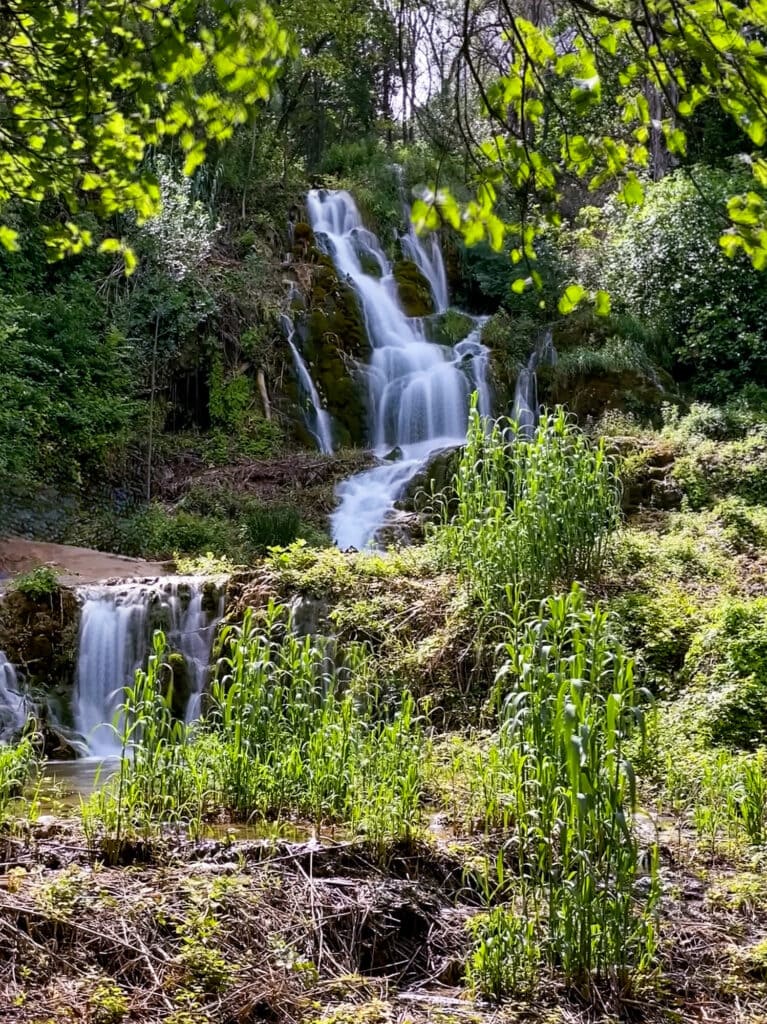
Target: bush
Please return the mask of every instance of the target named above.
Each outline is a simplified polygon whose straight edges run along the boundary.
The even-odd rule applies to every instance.
[[[718,612],[712,625],[699,633],[691,646],[684,670],[692,685],[689,701],[690,707],[698,722],[700,732],[713,744],[734,748],[753,749],[767,739],[767,598],[758,598],[748,602],[728,602]]]
[[[176,553],[191,555],[209,552],[220,557],[228,554],[238,545],[233,525],[215,518],[185,511],[171,512],[158,505],[153,505],[137,513],[121,525],[121,550],[128,555],[162,559],[171,558]]]
[[[681,486],[691,506],[697,509],[712,505],[718,500],[730,496],[736,496],[751,504],[767,504],[767,436],[759,431],[740,440],[717,444],[713,441],[706,441],[693,448],[691,452],[676,461],[673,472],[674,477]]]
[[[48,566],[41,565],[18,577],[12,582],[12,588],[34,601],[38,601],[58,592],[59,588],[58,576],[54,570]]]
[[[647,671],[649,685],[657,692],[669,682],[673,676],[681,670],[698,626],[700,610],[681,586],[672,582],[665,585],[660,593],[653,594],[634,592],[623,595],[611,602],[611,608],[620,624],[627,645]]]
[[[647,188],[645,204],[627,212],[614,209],[605,224],[608,239],[593,273],[604,275],[600,283],[612,293],[615,306],[644,321],[665,345],[670,367],[680,376],[690,379],[699,395],[721,401],[751,382],[767,378],[767,340],[763,328],[767,313],[767,292],[761,275],[743,255],[729,260],[719,245],[727,196],[755,187],[751,178],[701,166],[677,171]]]

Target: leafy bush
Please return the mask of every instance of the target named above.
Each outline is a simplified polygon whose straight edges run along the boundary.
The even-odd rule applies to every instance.
[[[57,593],[59,589],[58,575],[50,566],[40,565],[26,573],[15,578],[12,584],[12,588],[34,601],[38,601]]]
[[[217,556],[224,556],[237,546],[236,531],[234,525],[215,518],[185,511],[171,512],[158,505],[152,505],[134,515],[121,525],[121,550],[129,555],[163,559],[170,558],[176,553],[191,555],[211,552]]]
[[[647,188],[644,205],[625,212],[615,208],[605,224],[607,240],[593,273],[605,275],[601,281],[612,294],[615,305],[644,321],[663,340],[671,367],[677,375],[689,378],[700,396],[721,400],[753,381],[767,378],[767,338],[762,326],[767,318],[767,295],[761,275],[743,255],[729,260],[719,244],[727,196],[753,188],[753,181],[744,175],[700,166],[677,171]]]
[[[673,471],[674,477],[681,486],[691,506],[696,509],[711,505],[721,498],[735,496],[754,504],[767,504],[767,434],[761,431],[749,435],[740,440],[717,444],[713,441],[702,442],[676,461]]]
[[[474,596],[488,608],[496,609],[504,606],[509,588],[519,587],[526,597],[540,597],[574,581],[593,581],[601,575],[610,541],[620,517],[620,488],[615,461],[608,455],[603,441],[593,442],[572,424],[561,409],[542,418],[531,440],[525,437],[516,424],[501,419],[487,429],[474,406],[471,415],[468,436],[455,479],[455,500],[444,503],[443,523],[433,531],[433,540],[446,562],[456,568]]]
[[[727,602],[720,608],[712,624],[699,633],[691,646],[684,671],[691,682],[692,688],[689,698],[689,707],[697,722],[700,733],[715,745],[751,750],[767,739],[767,598],[757,598],[748,602]]]

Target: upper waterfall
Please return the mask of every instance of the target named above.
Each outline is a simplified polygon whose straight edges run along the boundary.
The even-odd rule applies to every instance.
[[[392,267],[377,237],[365,228],[353,199],[347,191],[311,191],[307,199],[309,217],[319,245],[330,255],[340,276],[351,283],[358,298],[373,354],[365,369],[373,442],[380,457],[397,448],[402,460],[374,468],[340,485],[338,493],[342,503],[332,519],[334,539],[340,547],[363,547],[371,542],[405,486],[434,451],[463,443],[466,434],[470,396],[475,389],[479,392],[481,413],[490,414],[489,394],[486,382],[487,351],[479,340],[480,324],[466,339],[453,347],[428,341],[424,320],[407,316],[402,307]],[[446,277],[439,247],[432,246],[415,262],[430,269],[427,277],[436,297]],[[405,250],[411,254],[423,244],[413,231]],[[379,274],[370,274],[366,268],[376,267]]]

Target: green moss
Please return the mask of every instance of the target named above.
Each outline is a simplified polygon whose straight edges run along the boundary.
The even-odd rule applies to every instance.
[[[413,261],[409,260],[397,260],[393,266],[393,274],[396,282],[401,303],[406,315],[412,317],[425,317],[435,312],[433,298],[430,286],[427,280]]]
[[[425,323],[426,336],[429,340],[443,345],[454,346],[467,337],[475,327],[475,320],[470,316],[455,309],[450,309],[428,318]]]

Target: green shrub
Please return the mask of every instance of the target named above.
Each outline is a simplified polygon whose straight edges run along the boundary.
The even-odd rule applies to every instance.
[[[15,578],[12,584],[13,589],[36,601],[49,597],[59,591],[59,583],[57,574],[50,566],[40,565],[26,573]]]
[[[232,524],[210,516],[204,516],[182,510],[171,512],[158,505],[153,505],[136,513],[121,525],[122,549],[128,555],[164,559],[171,558],[175,553],[194,555],[211,553],[220,557],[228,555],[238,546],[235,528]]]
[[[713,441],[701,442],[686,455],[678,459],[674,465],[673,476],[681,486],[691,506],[696,509],[712,505],[720,499],[734,495],[751,504],[767,504],[767,434],[759,430],[739,440],[718,444]]]
[[[767,598],[757,598],[747,602],[728,602],[719,609],[711,625],[700,632],[692,643],[685,666],[685,674],[692,685],[687,701],[700,731],[712,744],[734,748],[752,749],[767,740]]]
[[[689,378],[700,396],[721,401],[753,381],[767,379],[767,339],[763,328],[767,315],[767,295],[761,275],[744,256],[728,259],[719,244],[727,197],[755,187],[745,174],[698,166],[679,170],[647,187],[644,205],[627,210],[614,206],[601,226],[608,231],[593,271],[612,294],[616,310],[628,312],[645,323],[665,347],[675,376]]]
[[[610,606],[620,624],[627,646],[647,670],[648,682],[656,692],[663,687],[682,669],[691,643],[699,626],[700,609],[684,588],[671,581],[664,585],[659,593],[630,592],[615,599]]]
[[[713,511],[718,520],[723,524],[725,538],[738,553],[748,552],[752,549],[767,549],[767,508],[748,505],[738,498],[730,497],[716,505]]]

